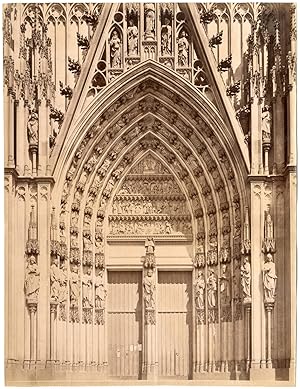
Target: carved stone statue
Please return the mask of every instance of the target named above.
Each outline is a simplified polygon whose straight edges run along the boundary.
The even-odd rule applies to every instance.
[[[204,309],[205,305],[204,299],[205,297],[204,293],[205,291],[205,281],[204,276],[202,271],[201,271],[197,273],[199,274],[198,275],[194,285],[195,295],[195,302],[196,308],[200,309]]]
[[[150,268],[144,278],[143,284],[144,288],[144,296],[145,306],[146,310],[147,308],[154,309],[155,307],[155,298],[154,300],[155,284],[154,277],[152,268],[151,270]]]
[[[229,274],[227,265],[223,264],[221,267],[220,286],[220,296],[221,304],[226,305],[230,304],[231,297],[230,288],[230,274]]]
[[[276,287],[277,279],[276,273],[275,264],[273,260],[272,254],[268,253],[266,256],[265,262],[263,266],[262,273],[263,271],[263,281],[264,293],[265,301],[268,302],[274,302],[275,296]]]
[[[118,33],[115,29],[112,33],[110,41],[110,47],[111,67],[114,68],[120,68],[121,66],[121,41],[119,37]]]
[[[76,266],[74,266],[71,273],[69,282],[70,290],[70,300],[71,306],[76,307],[78,306],[80,293],[80,285],[79,283],[80,281],[78,273],[78,267]]]
[[[59,280],[60,284],[59,295],[59,302],[63,302],[67,300],[67,269],[65,264],[62,264],[60,271],[60,276]]]
[[[91,237],[89,235],[85,235],[84,237],[83,235],[83,249],[86,251],[90,251],[92,246],[92,244]]]
[[[251,297],[251,266],[249,262],[249,258],[247,257],[245,257],[243,263],[241,267],[241,284],[244,297],[244,300],[252,298]]]
[[[91,268],[87,268],[87,273],[83,275],[82,280],[82,297],[83,307],[86,308],[90,308],[93,306],[92,299],[92,291],[93,293],[92,287],[92,283]]]
[[[180,35],[180,36],[178,40],[178,65],[182,67],[188,66],[189,45],[188,41],[186,37],[186,33],[185,30],[183,30]]]
[[[58,300],[60,292],[60,278],[61,274],[59,267],[59,262],[58,258],[54,258],[53,263],[50,268],[50,298],[54,300]]]
[[[270,138],[271,136],[271,114],[268,108],[263,112],[262,113],[262,131],[263,137]]]
[[[36,109],[32,107],[33,108],[29,108],[29,116],[27,126],[27,132],[29,145],[38,145],[38,114]]]
[[[166,221],[165,226],[165,233],[168,234],[172,234],[172,227],[170,223],[171,222]]]
[[[95,281],[95,308],[104,308],[105,306],[105,300],[107,295],[107,291],[105,288],[103,278],[103,271],[102,271],[96,276]]]
[[[273,223],[271,215],[269,209],[268,209],[266,213],[265,222],[265,238],[269,239],[273,239],[274,236],[273,231]]]
[[[147,238],[145,243],[146,253],[147,254],[154,254],[155,249],[155,245],[154,240],[153,238]]]
[[[153,40],[155,36],[155,4],[151,3],[146,3],[144,7],[145,7],[145,39],[148,40]]]
[[[207,295],[208,307],[210,308],[214,308],[216,307],[217,297],[217,278],[213,269],[210,269],[209,272],[209,276],[207,280]]]
[[[26,298],[29,300],[32,299],[34,300],[38,298],[38,296],[40,285],[40,274],[38,266],[36,262],[36,259],[33,255],[29,258],[25,273],[25,281],[24,286]]]
[[[133,56],[138,54],[138,29],[136,25],[135,27],[133,20],[131,19],[129,19],[129,25],[127,29],[128,45],[128,54],[129,56]]]
[[[172,53],[172,28],[170,24],[170,20],[167,18],[165,18],[165,23],[161,28],[161,47],[162,55],[166,56],[167,55],[171,55]]]

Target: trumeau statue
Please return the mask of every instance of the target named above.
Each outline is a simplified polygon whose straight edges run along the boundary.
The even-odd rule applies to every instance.
[[[71,273],[69,282],[70,290],[70,300],[71,306],[76,307],[78,307],[79,302],[80,290],[80,285],[79,283],[80,281],[78,273],[78,267],[76,266],[74,266]]]
[[[241,267],[241,284],[244,297],[244,301],[252,299],[251,298],[251,266],[249,262],[249,258],[247,257],[245,257],[243,261],[243,263]]]
[[[147,308],[154,309],[155,307],[155,301],[154,297],[155,289],[155,284],[153,270],[149,269],[144,277],[143,285],[144,287],[144,296],[145,306],[146,310]]]
[[[133,56],[138,54],[138,29],[136,25],[135,27],[133,20],[131,19],[129,19],[127,31],[128,43],[128,54],[129,56]]]
[[[58,258],[54,258],[53,261],[53,263],[50,268],[50,298],[54,300],[58,300],[60,292],[60,282],[61,272],[59,268],[59,262]]]
[[[117,30],[114,30],[112,33],[110,41],[110,49],[111,63],[111,67],[114,68],[120,68],[121,66],[121,41],[118,34]]]
[[[103,277],[103,271],[102,271],[96,276],[95,281],[95,308],[104,308],[105,306],[105,301],[107,294],[107,290],[105,289]]]
[[[207,295],[208,307],[210,308],[214,308],[216,307],[217,299],[217,278],[213,269],[210,269],[209,272],[209,276],[207,280]]]
[[[199,271],[198,274],[197,278],[194,285],[195,295],[195,302],[196,308],[200,309],[204,309],[205,305],[205,288],[206,284],[205,283],[205,279],[202,271]]]
[[[266,302],[274,302],[275,300],[275,295],[277,279],[276,272],[275,264],[273,260],[272,254],[268,253],[266,256],[265,262],[262,269],[263,274],[263,278],[264,296]]]
[[[27,129],[28,141],[30,145],[38,145],[38,115],[37,111],[34,107],[30,107],[32,108],[29,108],[29,116],[27,125]]]
[[[36,262],[36,258],[34,256],[30,256],[28,260],[28,262],[25,273],[25,282],[24,286],[26,298],[29,300],[36,300],[38,297],[40,286],[40,274],[38,266]]]

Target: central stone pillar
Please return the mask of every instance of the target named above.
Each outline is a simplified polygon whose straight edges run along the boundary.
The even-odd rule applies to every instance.
[[[154,252],[155,247],[153,238],[148,238],[145,243],[146,253],[144,260],[143,277],[143,300],[144,322],[144,344],[143,361],[142,378],[145,380],[155,380],[158,376],[158,366],[156,334],[157,315],[156,308],[156,295],[157,273],[155,265],[156,264]]]

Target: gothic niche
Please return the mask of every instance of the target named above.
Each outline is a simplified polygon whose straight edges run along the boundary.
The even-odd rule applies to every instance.
[[[109,234],[111,238],[115,237],[126,238],[134,236],[144,238],[148,236],[185,240],[192,240],[192,231],[191,216],[189,212],[185,195],[181,191],[179,186],[175,178],[168,169],[157,158],[148,153],[139,163],[132,168],[124,179],[118,191],[113,200],[109,217]]]

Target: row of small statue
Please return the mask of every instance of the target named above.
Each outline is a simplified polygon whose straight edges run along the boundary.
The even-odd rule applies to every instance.
[[[159,214],[182,215],[187,213],[185,201],[158,200],[149,200],[148,201],[144,200],[139,201],[119,200],[115,200],[112,207],[112,214],[136,214],[138,215],[143,214]]]
[[[149,194],[153,195],[162,194],[166,195],[175,194],[180,194],[180,189],[176,182],[172,179],[155,180],[153,179],[150,180],[146,178],[139,180],[130,179],[126,179],[126,180],[118,194],[140,194],[145,195]]]
[[[93,280],[91,267],[88,267],[86,271],[81,278],[78,272],[79,270],[78,266],[73,266],[69,280],[70,302],[71,306],[78,307],[80,296],[80,287],[82,284],[82,304],[83,308],[91,308],[94,306],[93,301]],[[59,297],[61,293],[61,288],[64,287],[66,293],[67,278],[63,278],[64,282],[62,286],[61,272],[59,268],[59,263],[58,259],[54,259],[50,269],[50,295],[52,300],[59,301]],[[100,270],[94,279],[94,288],[95,308],[105,308],[105,301],[107,293],[104,283],[103,270]]]
[[[110,64],[111,68],[122,68],[122,39],[118,30],[114,29],[111,34],[109,42],[110,48]],[[133,19],[129,19],[127,30],[127,52],[128,56],[137,56],[139,51],[138,39],[139,35],[138,27],[134,23]],[[185,67],[189,65],[189,44],[186,31],[182,29],[179,34],[177,39],[178,59],[178,66]],[[165,23],[161,28],[161,50],[162,56],[168,56],[172,55],[172,27],[170,23],[170,19],[166,18]],[[154,23],[154,15],[152,20],[149,16],[146,20],[145,40],[153,40],[155,36]]]
[[[168,221],[119,221],[110,221],[110,235],[127,234],[161,234],[165,235],[175,234],[179,235],[181,234],[188,235],[192,235],[192,227],[190,222],[173,221],[172,224]]]
[[[196,308],[200,309],[204,309],[205,305],[205,289],[207,286],[207,300],[209,308],[216,308],[217,295],[218,279],[213,269],[208,269],[208,273],[209,275],[206,282],[203,271],[199,271],[194,285],[195,291],[195,300]],[[265,302],[275,302],[275,296],[277,279],[275,267],[273,260],[272,254],[267,254],[262,270],[263,276],[263,280],[264,298]],[[248,257],[245,257],[241,267],[241,285],[245,302],[251,302],[251,266]],[[230,275],[228,272],[227,265],[222,265],[221,270],[221,276],[219,277],[220,285],[220,294],[221,304],[226,304],[230,303]]]
[[[209,308],[216,308],[217,296],[218,280],[214,269],[208,269],[208,277],[205,283],[204,271],[199,271],[194,287],[195,291],[196,307],[200,309],[204,307],[205,288],[207,287],[207,299]],[[51,299],[55,301],[62,302],[66,300],[67,294],[67,271],[64,263],[59,268],[59,260],[55,258],[50,270],[50,289]],[[274,303],[277,279],[275,264],[273,260],[272,254],[268,253],[266,257],[262,270],[263,276],[264,301]],[[29,257],[25,275],[25,285],[24,283],[25,294],[28,300],[37,300],[40,287],[40,273],[35,256]],[[89,308],[93,307],[93,281],[91,268],[88,268],[82,279],[82,295],[83,307]],[[244,301],[251,301],[251,266],[248,257],[245,257],[241,267],[241,284],[244,297]],[[78,307],[80,294],[80,278],[78,272],[78,267],[74,266],[71,273],[69,281],[70,293],[70,304]],[[149,268],[143,282],[144,287],[146,308],[154,308],[154,300],[155,283],[153,275],[153,270]],[[96,276],[94,281],[95,291],[95,308],[104,308],[107,292],[104,285],[103,274],[102,270]],[[227,265],[222,265],[220,280],[220,284],[221,302],[228,303],[228,298],[230,301],[230,283]],[[146,250],[146,254],[154,254],[155,248],[153,239],[147,239],[145,244]]]

